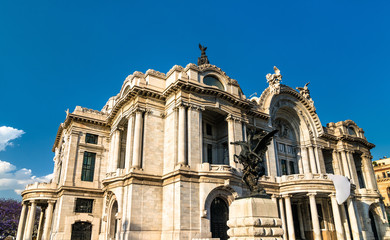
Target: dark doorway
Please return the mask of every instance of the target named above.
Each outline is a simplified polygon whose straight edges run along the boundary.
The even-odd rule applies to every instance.
[[[301,235],[299,222],[298,215],[298,209],[296,204],[292,204],[291,207],[292,205],[292,212],[294,224],[294,230],[296,238],[297,239],[301,239],[300,237]]]
[[[92,224],[88,222],[77,222],[72,225],[72,229],[71,240],[90,240],[91,238],[91,236]]]
[[[220,238],[220,240],[227,240],[228,238],[227,232],[228,228],[227,226],[228,214],[228,207],[225,201],[218,197],[216,198],[215,198],[211,204],[210,210],[211,214],[211,222],[210,226],[213,238]]]
[[[369,211],[369,217],[371,221],[370,220],[371,224],[372,232],[373,232],[375,240],[379,240],[379,236],[378,235],[376,226],[375,221],[374,215],[373,215],[372,211]]]

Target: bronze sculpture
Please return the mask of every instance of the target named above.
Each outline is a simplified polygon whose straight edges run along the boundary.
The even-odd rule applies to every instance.
[[[261,176],[265,175],[265,170],[263,160],[265,154],[267,150],[267,147],[272,139],[272,138],[279,130],[274,130],[269,133],[262,130],[249,130],[247,133],[247,141],[241,141],[231,142],[231,144],[237,145],[241,146],[241,151],[239,155],[234,154],[234,161],[243,165],[243,176],[242,178],[249,188],[251,193],[250,196],[268,197],[265,192],[264,188],[260,185],[258,180]]]
[[[201,51],[201,57],[198,58],[198,66],[200,66],[204,64],[209,64],[209,61],[205,51],[207,50],[207,47],[203,46],[200,44],[199,43],[199,48]]]

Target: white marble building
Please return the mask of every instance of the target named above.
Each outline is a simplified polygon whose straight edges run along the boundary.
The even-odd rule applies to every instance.
[[[241,166],[234,162],[234,154],[239,154],[240,148],[228,143],[244,139],[247,128],[258,128],[268,131],[279,128],[279,134],[273,139],[265,158],[266,174],[260,181],[278,206],[285,232],[284,239],[387,239],[389,232],[388,223],[377,187],[372,167],[370,149],[375,146],[366,140],[363,130],[350,120],[322,125],[318,116],[307,86],[296,90],[281,83],[282,77],[277,69],[266,77],[269,84],[260,97],[246,98],[237,82],[216,66],[207,64],[188,64],[185,68],[176,65],[166,74],[151,70],[145,73],[135,72],[126,78],[118,94],[110,98],[101,111],[77,107],[72,113],[68,112],[65,120],[59,127],[54,145],[54,177],[51,183],[38,183],[27,186],[23,193],[23,207],[17,236],[18,240],[32,238],[34,208],[42,208],[37,239],[145,239],[226,239],[226,223],[230,202],[247,192],[241,178]],[[335,198],[335,188],[327,174],[345,175],[351,182],[351,196],[344,204],[338,205]]]

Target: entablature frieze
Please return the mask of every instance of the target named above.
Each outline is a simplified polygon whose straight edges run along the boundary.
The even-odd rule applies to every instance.
[[[244,109],[252,109],[252,103],[248,100],[237,97],[227,92],[211,86],[204,86],[199,83],[180,80],[177,80],[166,88],[163,93],[163,94],[167,99],[171,94],[175,94],[180,91],[192,92],[204,95],[211,95],[228,102],[231,104]]]

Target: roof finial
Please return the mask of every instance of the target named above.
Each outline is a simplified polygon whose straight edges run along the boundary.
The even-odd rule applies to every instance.
[[[201,51],[201,57],[198,58],[198,66],[205,64],[209,64],[209,61],[205,51],[207,50],[207,47],[203,46],[200,44],[199,43],[199,48]]]

